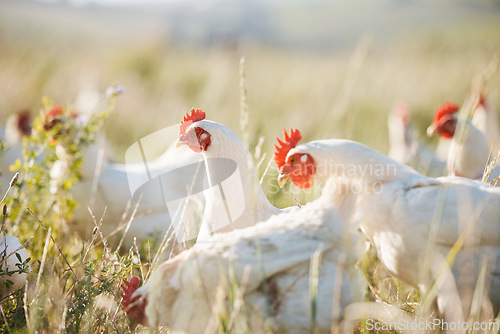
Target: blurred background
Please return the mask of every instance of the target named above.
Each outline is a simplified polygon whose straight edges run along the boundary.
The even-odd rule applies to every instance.
[[[319,194],[319,187],[313,187],[310,196],[291,187],[282,191],[276,187],[277,168],[272,162],[273,144],[284,128],[299,128],[305,141],[326,138],[347,138],[359,141],[386,154],[389,149],[387,117],[396,102],[405,101],[411,109],[414,128],[428,145],[436,145],[438,138],[424,135],[437,107],[447,101],[463,104],[474,80],[481,76],[485,79],[484,95],[499,114],[500,103],[500,0],[109,0],[0,0],[0,125],[4,127],[10,114],[29,110],[34,117],[40,112],[45,95],[60,106],[82,112],[96,105],[96,98],[112,85],[123,85],[124,93],[117,98],[116,111],[106,122],[103,130],[117,161],[123,162],[126,149],[144,136],[180,122],[184,114],[193,107],[206,110],[207,118],[227,125],[247,143],[256,160],[266,193],[274,205],[280,207],[305,203]],[[19,293],[1,307],[0,330],[54,332],[126,332],[129,326],[123,313],[107,304],[119,303],[118,287],[136,263],[131,256],[115,258],[106,246],[100,246],[102,235],[91,221],[82,220],[81,229],[92,233],[92,239],[75,234],[77,220],[70,217],[77,209],[109,204],[105,222],[112,229],[136,213],[120,212],[129,195],[119,187],[106,198],[102,188],[116,182],[113,172],[104,186],[92,183],[92,197],[73,187],[74,177],[82,152],[73,152],[71,168],[60,168],[61,184],[53,186],[52,161],[57,157],[53,147],[39,165],[26,161],[21,170],[21,180],[9,196],[7,230],[28,244],[33,270],[27,294]],[[413,313],[421,296],[385,273],[371,250],[360,265],[373,288],[367,300],[381,300]],[[154,252],[164,233],[154,233],[150,241],[140,240],[141,277],[151,268],[150,246]],[[248,106],[248,122],[240,116]],[[84,144],[72,142],[66,146],[80,148]],[[105,208],[93,210],[98,219]],[[159,151],[169,143],[158,141]],[[4,167],[4,187],[8,184],[7,173]],[[53,243],[48,242],[48,234],[54,235]],[[38,217],[50,228],[47,232]],[[35,209],[32,216],[25,208]],[[229,328],[221,321],[219,328]],[[369,332],[360,326],[360,333]]]
[[[274,137],[280,135],[283,128],[298,127],[306,140],[336,137],[355,139],[383,152],[387,152],[387,115],[396,101],[406,101],[412,109],[414,122],[423,140],[427,140],[424,131],[438,105],[446,101],[462,104],[474,78],[490,65],[500,51],[500,0],[442,1],[380,0],[307,0],[275,1],[227,0],[212,1],[190,0],[77,0],[55,1],[1,0],[0,6],[0,114],[3,121],[8,114],[27,108],[34,114],[40,109],[42,96],[47,96],[64,106],[113,84],[121,84],[126,91],[119,99],[116,113],[106,122],[106,135],[121,160],[127,147],[143,136],[180,121],[183,114],[192,107],[203,108],[210,119],[224,123],[240,135],[240,58],[245,57],[245,82],[249,115],[250,150],[254,149],[260,136],[264,136],[263,151],[271,157]],[[485,93],[492,104],[500,105],[500,76],[495,71],[487,81]]]

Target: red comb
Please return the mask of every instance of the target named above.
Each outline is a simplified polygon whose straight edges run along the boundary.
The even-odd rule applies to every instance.
[[[283,130],[284,136],[284,141],[281,141],[277,136],[276,139],[279,143],[274,145],[275,148],[274,157],[275,162],[279,169],[284,165],[286,161],[286,157],[289,151],[296,146],[299,141],[301,140],[302,136],[299,130],[295,129],[290,129],[290,135],[288,135],[285,129]]]
[[[439,123],[440,120],[444,117],[448,115],[452,115],[458,111],[460,107],[454,103],[446,102],[446,103],[442,105],[435,111],[433,123]]]
[[[131,277],[130,281],[124,280],[122,285],[121,286],[123,290],[123,294],[121,294],[122,299],[123,297],[122,305],[126,311],[131,303],[131,299],[132,295],[137,289],[138,288],[140,283],[140,279],[138,277],[134,276],[132,277]]]
[[[191,110],[191,114],[187,113],[186,114],[180,124],[180,129],[179,136],[185,133],[185,132],[189,126],[195,122],[200,121],[205,119],[205,112],[200,109],[196,109],[196,111],[193,107]]]
[[[52,109],[45,113],[48,118],[54,118],[58,115],[62,115],[62,108],[59,106],[54,106]]]

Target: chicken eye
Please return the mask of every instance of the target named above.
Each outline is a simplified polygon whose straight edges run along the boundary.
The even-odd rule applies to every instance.
[[[295,163],[295,159],[293,156],[290,160],[290,163],[293,164]]]

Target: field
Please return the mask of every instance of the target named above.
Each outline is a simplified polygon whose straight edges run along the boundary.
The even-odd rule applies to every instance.
[[[328,5],[320,1],[309,18],[292,30],[294,19],[303,8],[295,2],[284,10],[274,24],[282,29],[280,40],[275,30],[267,35],[269,40],[258,40],[258,33],[240,41],[223,32],[210,42],[200,42],[189,34],[191,43],[182,43],[174,33],[166,33],[159,17],[150,18],[144,14],[128,23],[134,12],[121,11],[115,16],[95,8],[78,10],[64,5],[52,6],[40,3],[5,1],[0,6],[0,120],[3,127],[9,114],[28,109],[34,117],[51,104],[45,97],[68,110],[82,89],[95,89],[103,93],[111,85],[122,85],[124,93],[110,100],[102,119],[81,131],[82,142],[74,142],[75,156],[70,179],[57,194],[50,193],[48,173],[56,157],[54,149],[48,149],[43,161],[34,165],[20,164],[12,170],[2,170],[2,195],[8,191],[8,182],[15,171],[20,171],[20,181],[6,194],[7,214],[2,217],[6,232],[26,242],[32,268],[27,288],[2,301],[0,327],[2,331],[15,333],[98,332],[106,333],[147,332],[144,327],[131,328],[119,306],[121,281],[133,272],[145,278],[154,265],[155,243],[142,240],[131,251],[108,246],[97,228],[89,239],[83,238],[70,227],[74,203],[69,190],[78,181],[79,151],[98,131],[104,133],[111,146],[116,160],[123,162],[126,149],[141,138],[157,130],[179,123],[183,115],[193,107],[204,109],[208,119],[225,124],[241,137],[248,138],[248,147],[262,163],[258,172],[264,177],[263,188],[271,202],[280,208],[296,203],[289,191],[298,196],[297,187],[275,192],[277,171],[274,163],[265,171],[272,158],[274,138],[282,135],[283,128],[299,128],[305,141],[326,138],[347,138],[361,142],[383,153],[388,152],[387,116],[396,101],[405,100],[412,108],[412,120],[423,141],[435,146],[437,138],[427,138],[425,131],[437,106],[446,101],[463,104],[474,81],[482,75],[485,80],[485,92],[492,105],[500,107],[500,12],[497,5],[488,3],[455,5],[443,2],[436,6],[438,13],[451,12],[453,16],[401,27],[383,27],[372,33],[369,28],[355,30],[367,19],[361,16],[346,29],[346,34],[324,47],[318,47],[326,32],[344,29],[340,20],[322,29],[307,28]],[[366,292],[366,299],[398,305],[411,314],[421,300],[417,292],[385,274],[371,253],[361,265],[374,289]],[[48,138],[41,135],[26,141],[28,155],[46,146]],[[248,122],[241,122],[242,101],[248,108]],[[100,211],[93,222],[89,218],[89,231],[98,225],[102,215]],[[417,7],[416,21],[425,16],[424,7]],[[347,6],[340,16],[353,14],[357,9]],[[302,197],[302,201],[310,201],[317,191]],[[371,332],[361,324],[357,332]],[[157,143],[160,150],[169,143]],[[220,325],[219,332],[231,332]],[[170,332],[165,327],[158,332]]]

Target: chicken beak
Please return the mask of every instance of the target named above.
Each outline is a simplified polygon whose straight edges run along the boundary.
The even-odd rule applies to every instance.
[[[284,173],[280,173],[278,177],[278,184],[280,188],[283,188],[286,184],[289,179],[290,179],[289,175]]]
[[[184,135],[180,135],[175,144],[175,147],[178,148],[184,145],[187,145],[186,141],[185,143],[185,138],[186,136]]]
[[[427,129],[427,135],[430,137],[434,135],[437,131],[437,126],[435,124],[431,124]]]

